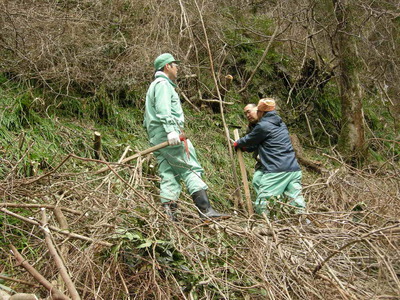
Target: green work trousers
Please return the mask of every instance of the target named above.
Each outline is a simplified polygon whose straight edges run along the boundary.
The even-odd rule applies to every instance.
[[[271,207],[275,205],[276,199],[282,197],[282,203],[285,197],[288,199],[288,204],[294,207],[296,207],[295,212],[303,212],[306,206],[304,199],[301,192],[302,188],[301,182],[302,174],[301,170],[295,172],[264,173],[259,180],[260,174],[257,174],[256,180],[257,188],[257,198],[254,204],[255,210],[257,214],[265,213],[269,214]],[[254,183],[254,177],[253,179],[253,185]]]
[[[264,173],[262,170],[258,169],[254,171],[253,178],[252,182],[254,190],[256,193],[256,195],[258,195],[260,186],[261,184],[261,179]]]
[[[179,200],[178,199],[182,189],[180,181],[184,181],[190,195],[198,191],[207,189],[208,187],[201,178],[201,176],[204,171],[198,162],[195,150],[190,140],[187,140],[190,155],[189,159],[185,151],[184,143],[174,146],[168,146],[162,149],[155,151],[154,154],[158,162],[158,171],[161,178],[160,189],[160,198],[162,203]]]

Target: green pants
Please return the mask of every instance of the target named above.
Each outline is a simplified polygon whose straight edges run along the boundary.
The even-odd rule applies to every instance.
[[[254,171],[253,178],[252,182],[254,190],[256,193],[256,195],[258,195],[260,186],[261,184],[261,179],[264,173],[262,170],[258,169]]]
[[[165,148],[155,151],[154,154],[158,162],[158,171],[161,178],[160,189],[160,198],[162,203],[178,200],[182,188],[180,183],[183,179],[190,195],[200,190],[208,188],[201,178],[201,176],[204,171],[197,160],[195,150],[190,140],[187,140],[190,154],[190,158],[187,157],[183,143],[175,146],[168,146]]]
[[[301,182],[302,174],[301,170],[296,172],[262,173],[262,177],[258,172],[256,179],[256,183],[258,186],[257,198],[254,204],[255,210],[257,214],[265,213],[269,214],[272,206],[274,207],[276,198],[282,197],[282,202],[285,202],[284,197],[288,198],[288,204],[297,208],[295,212],[303,212],[306,206],[304,199],[301,192],[302,188]],[[254,184],[254,176],[253,178],[253,186]]]

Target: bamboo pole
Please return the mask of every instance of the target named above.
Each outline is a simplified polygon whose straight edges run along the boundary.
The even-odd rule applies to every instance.
[[[249,186],[246,169],[243,157],[243,154],[241,149],[237,149],[237,154],[241,173],[243,186],[245,194],[246,203],[249,216],[253,215],[253,209],[250,192]],[[239,134],[238,129],[233,130],[235,140],[239,139]]]

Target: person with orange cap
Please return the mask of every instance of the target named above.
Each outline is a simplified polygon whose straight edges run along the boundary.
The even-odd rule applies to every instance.
[[[270,98],[264,98],[258,101],[257,110],[257,116],[258,122],[248,134],[234,142],[234,148],[240,148],[244,151],[257,151],[261,162],[260,175],[256,201],[254,203],[256,213],[265,213],[269,215],[275,214],[276,199],[283,197],[288,197],[290,207],[294,208],[296,213],[300,213],[304,212],[306,206],[302,192],[302,187],[301,183],[302,173],[296,158],[287,127],[276,111],[276,103],[274,99]]]
[[[200,217],[204,219],[211,218],[226,218],[230,215],[220,213],[213,209],[208,198],[206,191],[208,187],[201,177],[204,171],[197,159],[195,150],[190,140],[187,140],[187,145],[190,157],[186,156],[185,148],[180,139],[180,135],[184,126],[184,116],[179,97],[175,90],[176,86],[175,81],[177,78],[179,61],[174,58],[170,53],[163,53],[155,59],[154,63],[155,73],[155,80],[151,83],[146,95],[144,123],[150,142],[152,146],[168,141],[170,146],[158,150],[154,152],[156,158],[158,163],[158,172],[161,178],[160,187],[160,198],[165,211],[170,219],[176,220],[177,201],[181,192],[181,180],[185,182],[187,188],[196,206],[199,210]]]

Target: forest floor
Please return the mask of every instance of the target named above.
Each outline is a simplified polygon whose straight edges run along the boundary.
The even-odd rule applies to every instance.
[[[46,300],[50,291],[56,289],[69,297],[75,289],[82,299],[367,299],[400,299],[400,231],[399,180],[398,171],[389,165],[358,170],[343,163],[321,175],[305,177],[304,193],[308,203],[308,212],[303,215],[282,214],[276,218],[255,215],[249,216],[243,211],[221,206],[215,202],[218,209],[233,214],[231,219],[204,224],[198,217],[197,212],[188,195],[183,192],[179,206],[179,222],[172,222],[165,216],[157,199],[157,176],[145,172],[150,157],[141,157],[128,166],[111,165],[109,171],[96,175],[95,171],[104,166],[102,162],[70,155],[54,169],[39,176],[20,178],[14,176],[15,165],[8,165],[9,175],[0,181],[1,201],[1,227],[4,245],[1,255],[2,286],[14,291],[34,293]],[[77,162],[87,164],[86,171],[72,172]],[[68,270],[64,275],[60,272],[61,264]],[[33,275],[26,263],[38,272]],[[54,249],[61,262],[55,260]],[[16,251],[22,257],[18,262]],[[45,286],[44,279],[51,285]]]

